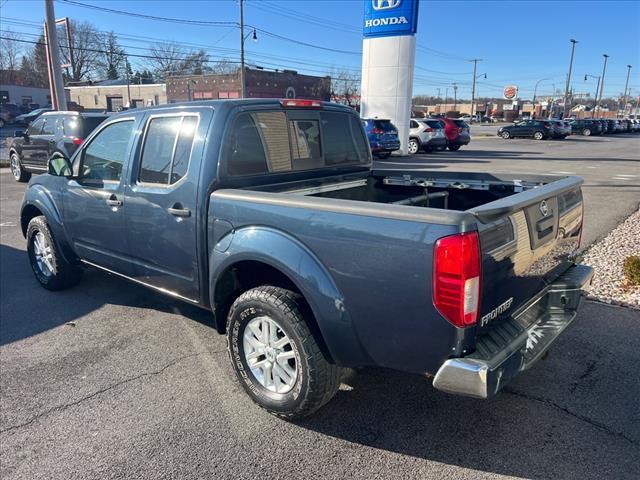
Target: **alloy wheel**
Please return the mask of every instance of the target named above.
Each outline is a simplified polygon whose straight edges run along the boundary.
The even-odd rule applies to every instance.
[[[13,153],[10,158],[10,169],[12,173],[12,174],[16,180],[19,180],[21,176],[21,168],[19,159],[17,155],[18,154]]]
[[[419,148],[418,145],[417,141],[410,139],[408,145],[409,149],[409,153],[412,154],[412,155],[417,153]]]
[[[39,231],[35,234],[33,241],[34,254],[37,267],[42,274],[46,276],[51,276],[54,270],[53,263],[53,251],[52,247],[43,233]]]
[[[245,361],[254,377],[263,387],[272,392],[280,394],[285,394],[292,390],[298,378],[298,369],[295,346],[278,323],[267,315],[254,318],[246,325],[243,337],[243,347]]]

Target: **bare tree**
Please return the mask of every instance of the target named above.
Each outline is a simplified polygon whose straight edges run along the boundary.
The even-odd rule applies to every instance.
[[[36,43],[31,50],[27,52],[22,58],[20,68],[20,75],[25,85],[44,88],[48,87],[48,70],[46,48],[43,35],[41,35]]]
[[[0,40],[0,69],[5,70],[18,70],[20,62],[20,55],[23,49],[21,39],[21,35],[12,31],[4,31]]]
[[[331,101],[344,104],[354,108],[358,107],[360,103],[360,75],[346,70],[338,70],[331,73]]]
[[[100,41],[102,51],[101,55],[97,60],[97,64],[103,77],[110,79],[118,79],[122,74],[126,74],[127,63],[125,50],[120,47],[117,36],[111,31],[101,36]]]
[[[58,35],[61,49],[61,57],[63,63],[71,65],[65,69],[65,74],[67,81],[79,81],[89,79],[91,75],[98,73],[100,60],[104,50],[101,41],[101,36],[95,26],[88,22],[80,22],[70,21],[71,50],[69,47],[66,32],[61,28]]]
[[[211,66],[211,72],[217,74],[233,74],[238,70],[238,66],[234,63],[226,59],[221,59]]]
[[[155,77],[159,79],[163,79],[167,76],[173,74],[178,74],[181,72],[182,62],[187,54],[184,48],[174,42],[164,42],[153,44],[150,49],[150,54],[153,58],[148,61],[148,67],[153,72]]]

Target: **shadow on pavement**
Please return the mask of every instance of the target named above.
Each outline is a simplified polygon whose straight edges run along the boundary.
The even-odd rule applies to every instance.
[[[92,269],[86,270],[80,284],[68,290],[55,292],[48,291],[39,286],[34,277],[25,251],[2,244],[0,248],[0,291],[2,295],[0,306],[0,346],[36,335],[45,331],[76,320],[108,304],[113,304],[153,309],[163,312],[178,313],[186,317],[209,326],[214,326],[210,312],[198,308],[163,296],[148,289],[111,275]]]

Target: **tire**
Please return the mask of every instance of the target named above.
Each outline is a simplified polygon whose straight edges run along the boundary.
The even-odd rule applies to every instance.
[[[506,131],[504,131],[501,133],[501,137],[504,139],[508,139],[512,138],[510,132]]]
[[[537,131],[539,132],[534,132],[533,137],[533,139],[538,140],[543,140],[545,137],[543,132]]]
[[[20,156],[15,152],[10,153],[10,168],[13,176],[16,181],[21,182],[27,182],[31,177],[31,173],[24,170],[21,164]]]
[[[461,147],[461,145],[449,145],[449,147],[448,147],[450,151],[458,151]]]
[[[82,271],[78,266],[68,263],[59,252],[57,248],[45,217],[37,216],[30,221],[27,228],[27,251],[32,270],[40,285],[46,289],[54,291],[68,288],[78,283],[81,277]]]
[[[417,154],[420,150],[420,143],[417,139],[413,138],[410,138],[408,142],[408,150],[409,154],[413,155]]]
[[[374,154],[378,159],[387,159],[391,154],[391,152],[381,152]]]
[[[337,392],[344,369],[329,362],[313,336],[305,320],[308,310],[301,296],[295,292],[274,286],[261,286],[248,291],[239,296],[232,305],[227,320],[228,349],[233,368],[241,385],[254,402],[274,415],[288,419],[302,418],[312,414],[328,402]],[[270,340],[266,343],[260,340],[265,330]],[[273,347],[277,342],[282,343],[285,338],[289,341],[281,347]],[[261,366],[270,367],[266,372]],[[281,366],[286,362],[286,370]],[[281,356],[287,356],[283,361]]]
[[[582,135],[585,136],[591,136],[592,133],[590,129],[589,128],[585,128],[584,130],[583,128]]]

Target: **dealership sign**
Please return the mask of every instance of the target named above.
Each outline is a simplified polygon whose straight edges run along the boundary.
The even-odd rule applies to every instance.
[[[418,15],[418,0],[365,0],[365,8],[363,36],[368,38],[377,37],[409,35],[416,34]]]
[[[512,100],[516,98],[518,93],[518,87],[516,86],[506,86],[505,88],[504,86],[503,94],[504,98],[508,100]]]

